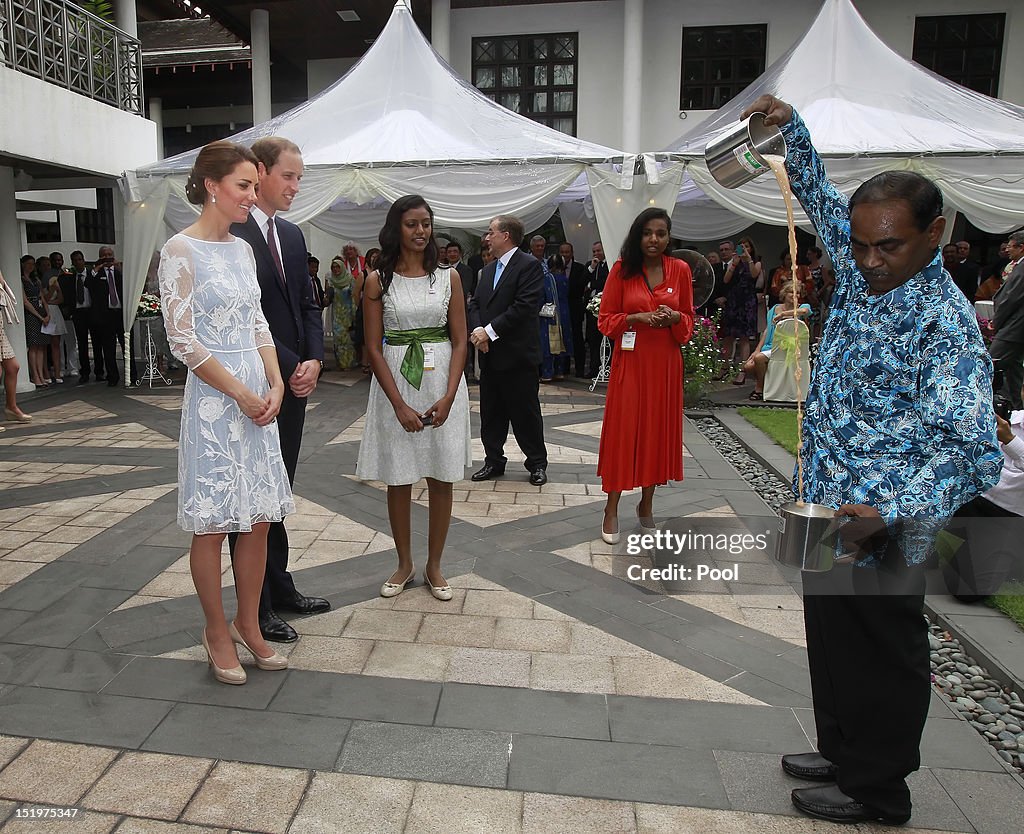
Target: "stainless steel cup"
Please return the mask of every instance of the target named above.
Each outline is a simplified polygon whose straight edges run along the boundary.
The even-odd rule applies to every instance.
[[[764,125],[765,113],[754,113],[745,121],[737,123],[733,128],[707,145],[705,149],[705,161],[712,176],[724,187],[732,189],[741,186],[770,169],[762,154],[770,154],[786,157],[787,146],[778,127]]]
[[[833,508],[811,503],[790,502],[780,507],[781,533],[775,558],[782,564],[805,571],[822,572],[830,570],[833,566],[835,556],[838,530],[849,519],[845,517],[835,517]]]

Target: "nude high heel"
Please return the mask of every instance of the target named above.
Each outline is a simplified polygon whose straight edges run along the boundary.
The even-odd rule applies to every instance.
[[[216,680],[219,682],[230,685],[241,685],[246,683],[247,677],[245,672],[241,665],[228,669],[219,668],[214,662],[208,643],[205,628],[202,635],[202,643],[207,654],[208,663]]]
[[[253,657],[258,668],[262,670],[269,671],[284,670],[288,668],[288,661],[286,657],[274,651],[269,657],[262,657],[255,652],[245,641],[237,629],[234,623],[229,624],[229,633],[233,641],[246,649]]]

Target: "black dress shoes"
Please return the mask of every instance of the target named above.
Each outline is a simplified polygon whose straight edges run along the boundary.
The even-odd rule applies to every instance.
[[[547,483],[548,479],[544,468],[538,468],[531,471],[529,478],[529,484],[537,486],[541,486]]]
[[[499,468],[486,462],[483,467],[471,476],[471,481],[478,482],[500,477],[504,475],[504,468]]]
[[[322,613],[330,610],[331,606],[327,599],[315,597],[307,597],[297,592],[291,597],[274,601],[275,609],[290,612],[307,615]]]
[[[262,635],[265,641],[285,643],[295,642],[298,638],[298,633],[286,622],[278,617],[274,611],[260,613],[259,626]]]
[[[855,800],[845,794],[835,785],[830,785],[792,790],[791,796],[794,806],[802,812],[810,816],[838,823],[880,822],[889,825],[901,825],[909,820],[910,814],[895,816],[888,815]]]
[[[782,757],[782,769],[788,774],[796,778],[812,781],[835,782],[838,768],[818,752],[796,754],[787,754]]]

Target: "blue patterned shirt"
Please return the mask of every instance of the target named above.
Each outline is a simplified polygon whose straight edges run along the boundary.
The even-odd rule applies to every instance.
[[[931,262],[904,284],[881,296],[873,296],[851,253],[848,199],[830,181],[803,122],[796,112],[782,130],[788,149],[786,165],[793,191],[817,229],[836,271],[836,286],[809,388],[801,453],[804,469],[805,500],[837,508],[843,503],[871,505],[888,521],[913,520],[913,533],[904,537],[903,546],[908,565],[925,560],[933,534],[959,507],[998,482],[1002,463],[992,402],[992,367],[971,305],[943,268],[938,249]]]

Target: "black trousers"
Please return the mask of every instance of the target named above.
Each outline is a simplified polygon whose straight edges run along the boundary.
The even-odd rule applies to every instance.
[[[578,305],[570,302],[570,320],[574,359],[574,372],[577,377],[586,377],[586,350],[587,344],[585,340],[584,327],[586,312],[582,300]]]
[[[1014,410],[1021,410],[1024,406],[1022,402],[1022,385],[1024,385],[1024,341],[1007,341],[1000,339],[997,334],[990,348],[991,357],[1004,372],[1004,386],[1003,393],[1012,401]]]
[[[296,588],[288,567],[289,544],[285,525],[283,521],[269,524],[267,544],[267,558],[263,589],[260,601],[260,616],[274,609],[277,603],[295,594]],[[305,416],[306,398],[296,398],[286,384],[286,391],[277,419],[282,455],[290,485],[293,485],[300,450]],[[233,555],[238,535],[233,533],[229,535],[229,547]]]
[[[911,797],[905,778],[920,767],[920,741],[928,711],[930,692],[930,673],[927,626],[923,613],[925,578],[923,569],[887,564],[897,559],[890,559],[880,568],[837,567],[825,574],[804,573],[804,613],[814,712],[819,752],[838,767],[837,785],[845,794],[892,817],[910,817]]]
[[[481,438],[485,451],[485,462],[503,470],[507,461],[503,451],[510,424],[517,443],[526,455],[525,468],[530,471],[547,467],[547,456],[543,433],[543,422],[539,400],[539,375],[536,365],[521,369],[497,371],[490,367],[485,367],[480,381]]]
[[[603,336],[598,328],[596,317],[586,312],[585,317],[586,328],[585,339],[589,352],[589,357],[587,367],[586,376],[591,377],[597,376],[600,366],[600,347]]]
[[[94,365],[94,372],[97,377],[103,376],[103,363],[96,330],[93,325],[91,311],[88,307],[76,310],[73,321],[78,349],[81,381],[88,380],[90,373],[90,362],[89,341],[92,341],[92,357]]]
[[[1005,581],[1022,562],[1020,542],[1024,539],[1024,518],[995,504],[982,496],[978,496],[959,509],[946,527],[948,532],[963,539],[964,543],[943,568],[944,579],[949,592],[961,602],[971,603],[980,601],[998,592]]]
[[[94,340],[94,347],[98,347],[96,362],[96,374],[98,379],[101,375],[101,367],[104,372],[108,383],[119,381],[119,373],[116,361],[116,347],[119,342],[125,359],[126,374],[128,370],[128,355],[124,350],[124,336],[122,312],[120,309],[99,311],[93,316]]]

